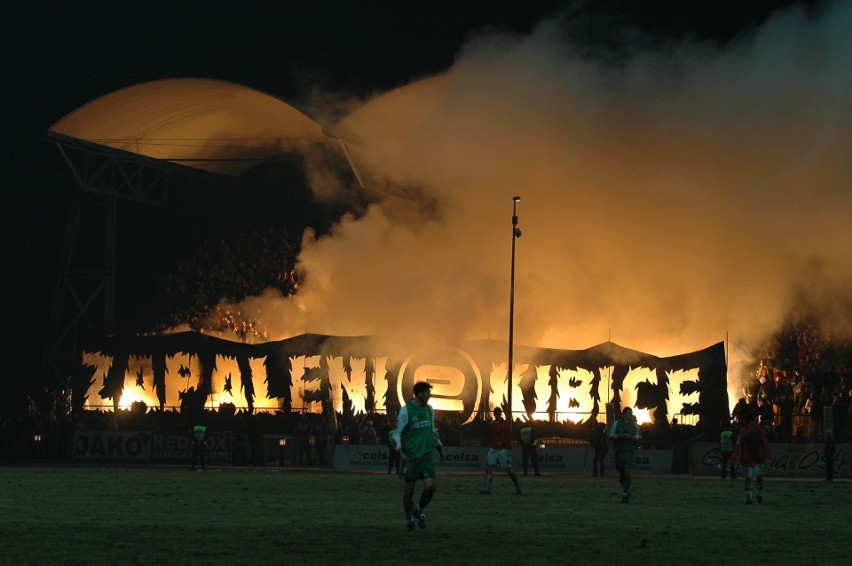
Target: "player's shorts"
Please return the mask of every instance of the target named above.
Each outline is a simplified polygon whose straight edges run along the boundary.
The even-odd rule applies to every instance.
[[[487,457],[487,464],[492,467],[507,470],[511,470],[511,458],[509,449],[498,449],[490,448]]]
[[[753,478],[764,475],[764,465],[756,465],[754,466],[744,467],[745,478]]]
[[[407,481],[415,481],[419,479],[436,477],[436,468],[434,454],[433,450],[415,459],[404,460],[400,469],[400,476]]]
[[[616,470],[632,470],[635,458],[635,452],[631,451],[615,451],[615,460]]]

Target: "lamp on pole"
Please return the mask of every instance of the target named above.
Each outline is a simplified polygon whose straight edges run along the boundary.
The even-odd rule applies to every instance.
[[[512,411],[513,346],[514,323],[514,291],[516,244],[515,240],[521,236],[521,231],[518,227],[517,205],[521,198],[520,196],[513,196],[512,236],[511,268],[510,289],[509,335],[508,344],[508,395],[507,399],[508,405],[505,410],[509,423],[513,422]]]

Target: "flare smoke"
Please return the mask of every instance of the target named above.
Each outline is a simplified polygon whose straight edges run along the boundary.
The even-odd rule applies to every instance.
[[[821,313],[825,331],[848,334],[852,284],[852,34],[852,3],[846,2],[810,19],[798,8],[777,13],[760,27],[720,48],[688,40],[665,52],[635,51],[618,65],[604,64],[580,55],[558,20],[542,22],[530,36],[482,34],[471,39],[445,74],[418,81],[367,101],[332,129],[346,143],[368,189],[381,195],[362,217],[343,217],[328,237],[305,235],[299,265],[307,279],[297,295],[287,299],[268,295],[245,302],[240,308],[261,318],[274,340],[305,332],[403,337],[414,342],[507,337],[512,196],[521,194],[515,301],[515,343],[556,348],[583,348],[609,340],[662,356],[697,349],[730,337],[732,371],[745,362],[750,351],[802,303]]]

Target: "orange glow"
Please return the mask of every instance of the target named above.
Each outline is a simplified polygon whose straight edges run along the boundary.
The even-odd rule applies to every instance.
[[[491,385],[491,392],[489,396],[490,402],[489,410],[499,405],[503,405],[508,402],[508,392],[507,363],[493,364],[489,381]],[[512,392],[512,411],[513,415],[521,415],[525,413],[525,409],[523,405],[522,376],[528,368],[529,364],[516,364],[512,374],[513,379],[512,382],[513,387]]]
[[[591,394],[591,384],[593,377],[593,372],[580,368],[575,369],[557,368],[557,388],[561,395],[557,399],[557,412],[561,420],[567,420],[576,424],[588,418],[594,406],[594,400]],[[550,366],[545,366],[539,369],[546,372],[545,377],[550,372]]]
[[[687,381],[699,381],[698,368],[688,370],[667,372],[668,382],[668,412],[667,414],[668,422],[671,422],[674,417],[679,415],[682,411],[685,403],[697,404],[699,400],[699,391],[688,394],[681,393],[682,384]]]
[[[149,407],[159,407],[159,400],[154,389],[154,376],[150,357],[134,357],[128,359],[128,367],[124,377],[124,386],[118,405],[118,409],[130,409],[134,402],[141,401]],[[218,409],[221,404],[229,403],[244,409],[248,404],[239,378],[240,372],[235,360],[217,355],[215,368],[211,376],[211,392],[205,405],[210,409]],[[184,353],[166,358],[166,392],[165,407],[178,407],[182,404],[180,396],[190,388],[199,388],[200,370],[197,357]],[[109,399],[102,399],[99,394],[114,358],[97,353],[85,352],[83,356],[83,364],[95,368],[92,383],[86,393],[86,406],[94,409],[113,410],[113,402]],[[266,378],[254,379],[254,407],[258,410],[273,410],[280,408],[280,400],[276,398],[269,399]],[[265,376],[265,358],[251,358],[249,362],[253,376]],[[225,389],[230,380],[230,390]]]
[[[331,394],[335,411],[342,411],[343,391],[344,387],[352,403],[353,410],[355,414],[366,412],[367,386],[366,358],[360,358],[350,357],[350,364],[351,372],[347,373],[344,364],[344,358],[340,356],[326,356]]]
[[[634,408],[633,413],[637,423],[641,425],[651,423],[652,419],[649,409],[644,409]]]
[[[465,382],[465,377],[462,371],[458,368],[434,365],[424,365],[417,368],[415,372],[415,381],[428,381],[433,387],[432,391],[433,407],[437,410],[457,411],[461,412],[463,408],[463,402],[458,396],[462,392]]]

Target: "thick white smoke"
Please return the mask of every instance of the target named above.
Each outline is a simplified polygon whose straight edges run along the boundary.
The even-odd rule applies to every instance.
[[[801,297],[824,311],[826,328],[848,332],[852,261],[852,3],[844,2],[814,20],[797,9],[775,14],[764,26],[720,49],[689,41],[667,52],[637,52],[617,68],[579,56],[554,22],[543,22],[531,36],[482,35],[468,42],[448,72],[373,98],[336,127],[370,189],[408,197],[385,196],[359,219],[343,218],[330,236],[319,238],[306,234],[299,264],[307,279],[294,299],[266,296],[243,304],[242,310],[259,315],[275,340],[304,332],[353,335],[382,334],[413,340],[507,339],[508,331],[512,197],[520,194],[515,293],[515,343],[569,349],[588,347],[607,340],[662,356],[685,352],[731,337],[732,372],[751,346],[776,329]]]

